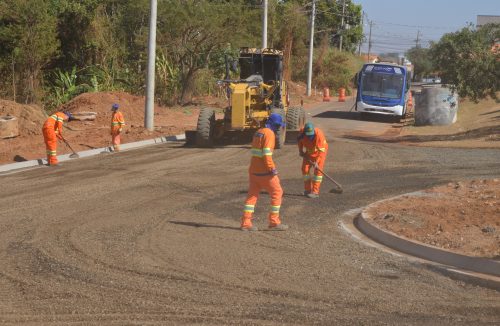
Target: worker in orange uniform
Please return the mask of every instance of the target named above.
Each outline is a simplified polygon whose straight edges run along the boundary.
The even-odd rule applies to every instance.
[[[281,114],[272,113],[269,117],[264,128],[260,128],[253,136],[252,147],[251,151],[252,155],[251,162],[249,168],[249,188],[243,215],[241,222],[241,230],[246,231],[258,231],[257,227],[252,225],[252,216],[261,190],[266,190],[269,194],[271,198],[271,205],[268,217],[268,226],[270,230],[277,230],[282,231],[288,229],[287,225],[281,223],[279,214],[283,193],[275,164],[272,158],[273,152],[275,145],[275,133],[284,125]]]
[[[49,166],[53,166],[58,165],[57,152],[57,140],[64,140],[62,133],[63,125],[64,121],[69,121],[73,116],[68,112],[56,112],[48,117],[43,126],[42,130],[46,147],[47,161]]]
[[[124,124],[125,126],[125,121],[122,113],[118,111],[119,109],[119,105],[115,103],[112,106],[111,130],[112,142],[114,151],[119,151],[120,149],[121,138],[120,135],[123,129]]]
[[[315,128],[312,123],[308,122],[300,132],[298,138],[299,155],[303,157],[302,168],[302,173],[304,181],[304,189],[305,187],[304,195],[310,198],[318,198],[323,175],[317,168],[322,170],[326,159],[328,148],[328,144],[323,133],[319,128]],[[310,172],[312,166],[314,170],[314,174],[311,177]]]

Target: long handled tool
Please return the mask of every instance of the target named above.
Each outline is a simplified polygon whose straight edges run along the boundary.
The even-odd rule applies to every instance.
[[[314,162],[309,159],[310,158],[305,157],[305,158],[314,168],[320,172],[336,185],[336,188],[332,188],[330,191],[330,193],[339,193],[339,194],[343,192],[343,187],[336,181],[326,173],[318,167],[317,163]]]
[[[68,147],[72,152],[69,157],[72,158],[79,158],[79,154],[76,153],[65,138],[62,138],[63,141]]]

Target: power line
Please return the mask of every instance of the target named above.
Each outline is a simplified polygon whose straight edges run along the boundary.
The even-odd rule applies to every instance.
[[[440,26],[420,25],[408,25],[404,24],[392,23],[380,21],[375,21],[377,24],[382,25],[387,25],[405,27],[412,28],[431,29],[442,29],[447,30],[459,28],[461,27],[455,26],[456,27],[448,26]]]

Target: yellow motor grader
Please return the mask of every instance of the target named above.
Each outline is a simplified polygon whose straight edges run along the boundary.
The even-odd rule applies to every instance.
[[[240,74],[239,79],[233,80],[229,79],[229,64],[226,59],[226,79],[218,81],[227,87],[229,98],[229,104],[224,110],[224,117],[216,120],[215,108],[202,108],[199,114],[196,133],[196,146],[201,147],[211,147],[229,131],[250,131],[263,127],[271,113],[279,113],[287,124],[276,133],[276,147],[280,148],[284,144],[287,130],[297,130],[303,127],[305,120],[305,114],[302,107],[289,108],[289,96],[286,83],[283,79],[283,52],[273,49],[241,48],[238,62]]]

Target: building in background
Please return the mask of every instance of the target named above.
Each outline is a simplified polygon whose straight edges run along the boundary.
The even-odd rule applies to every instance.
[[[491,23],[498,24],[500,24],[500,16],[496,15],[477,15],[477,20],[476,27],[479,28],[484,25]]]

